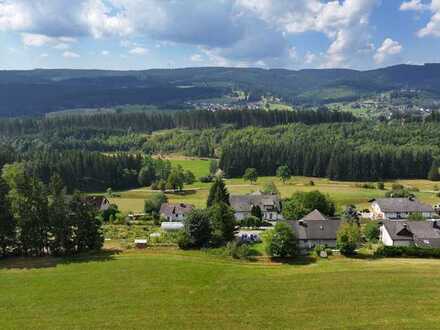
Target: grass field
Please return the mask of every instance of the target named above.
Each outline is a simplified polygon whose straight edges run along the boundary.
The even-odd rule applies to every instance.
[[[28,329],[32,328],[71,329],[87,328],[99,329],[122,328],[167,329],[171,328],[188,329],[255,329],[260,328],[293,329],[366,329],[377,328],[400,329],[438,329],[440,319],[440,260],[399,259],[365,260],[334,257],[330,260],[313,261],[288,265],[265,262],[240,262],[206,255],[202,252],[183,252],[171,249],[136,251],[94,259],[80,258],[68,262],[50,258],[30,259],[13,259],[0,261],[0,329]]]
[[[275,177],[260,177],[256,184],[251,184],[240,179],[227,179],[226,182],[228,189],[231,194],[243,194],[252,192],[261,189],[265,183],[272,181],[276,184],[283,198],[290,197],[295,191],[306,191],[317,190],[330,195],[340,209],[349,204],[355,204],[361,209],[368,208],[370,199],[384,196],[386,191],[374,189],[366,189],[356,186],[357,182],[349,182],[333,181],[321,178],[293,177],[288,183],[284,184]],[[193,204],[199,207],[205,207],[208,191],[210,184],[197,182],[193,185],[189,186],[185,186],[186,191],[180,194],[167,194],[170,202],[185,202]],[[111,199],[111,202],[117,204],[123,212],[133,211],[136,212],[143,211],[144,199],[151,195],[151,190],[144,188],[127,191],[120,193],[121,197]],[[397,182],[409,187],[414,187],[420,189],[415,194],[420,200],[430,204],[439,203],[440,198],[436,197],[434,190],[436,184],[427,180],[398,180]],[[173,160],[173,162],[179,162],[183,167],[188,169],[193,168],[201,172],[208,171],[209,162],[201,160],[194,161],[182,159],[183,160]],[[386,182],[386,188],[391,189],[392,182]],[[313,180],[314,186],[309,185],[310,180]]]

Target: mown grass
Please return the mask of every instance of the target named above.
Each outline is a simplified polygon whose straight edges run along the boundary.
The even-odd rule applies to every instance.
[[[0,261],[0,329],[58,328],[66,329],[81,328],[96,329],[137,328],[160,329],[178,328],[183,329],[253,329],[260,328],[293,329],[364,329],[379,328],[402,329],[436,329],[440,321],[440,306],[437,302],[440,298],[440,261],[409,259],[360,260],[337,257],[327,260],[289,265],[264,262],[237,262],[222,258],[210,256],[202,252],[184,252],[170,249],[127,253],[99,258],[85,258],[67,261],[56,259],[19,259]]]
[[[346,205],[353,204],[357,205],[359,209],[368,208],[370,204],[367,202],[373,198],[383,197],[387,191],[375,189],[367,189],[359,187],[359,182],[351,182],[333,181],[321,178],[297,177],[293,177],[289,182],[285,184],[275,177],[260,177],[255,184],[251,184],[240,179],[227,179],[226,182],[228,189],[231,194],[244,194],[259,190],[268,182],[273,181],[279,190],[283,198],[291,196],[294,192],[301,191],[305,191],[318,190],[329,195],[335,202],[341,211]],[[171,202],[185,202],[193,204],[199,207],[205,207],[207,197],[210,184],[197,182],[189,186],[185,186],[186,191],[184,193],[166,194]],[[436,183],[426,180],[400,180],[386,183],[386,189],[390,190],[392,184],[396,182],[408,187],[415,187],[421,191],[415,193],[418,199],[429,204],[439,203],[440,199],[436,195],[434,188]],[[144,199],[151,195],[151,191],[147,189],[138,189],[120,193],[122,198],[114,198],[111,201],[117,204],[122,211],[141,211],[143,208]],[[314,181],[314,186],[310,186],[310,181]]]

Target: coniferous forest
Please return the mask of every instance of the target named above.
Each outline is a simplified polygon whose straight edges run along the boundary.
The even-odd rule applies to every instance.
[[[47,184],[55,173],[59,174],[68,191],[103,191],[109,187],[116,189],[126,189],[139,186],[139,172],[145,165],[145,156],[172,153],[179,153],[191,156],[218,158],[220,167],[228,177],[241,177],[247,168],[255,168],[260,175],[274,175],[278,166],[287,165],[293,175],[303,175],[342,180],[369,180],[407,178],[426,178],[432,166],[440,155],[440,116],[435,112],[422,121],[407,119],[376,121],[358,119],[349,113],[332,111],[322,108],[317,110],[301,111],[274,111],[252,110],[221,111],[136,112],[85,114],[67,115],[43,118],[16,118],[0,120],[0,165],[17,162],[23,163],[28,171]]]

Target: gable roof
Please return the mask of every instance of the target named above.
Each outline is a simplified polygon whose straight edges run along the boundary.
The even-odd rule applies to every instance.
[[[252,206],[258,206],[264,211],[275,209],[279,212],[281,210],[279,197],[277,195],[269,194],[263,194],[261,193],[257,194],[253,194],[245,195],[230,195],[230,204],[233,209],[237,212],[251,212]]]
[[[318,220],[309,220],[289,221],[290,225],[291,224],[296,235],[299,240],[336,240],[337,232],[341,224],[341,220]]]
[[[167,203],[163,203],[161,206],[160,210],[160,214],[164,214],[167,216],[171,216],[175,214],[183,214],[185,215],[189,213],[194,209],[194,205],[182,203],[177,204]]]
[[[319,210],[316,209],[314,210],[308,214],[304,216],[301,220],[305,221],[310,220],[314,221],[317,220],[328,220],[328,218],[323,215]]]
[[[385,228],[390,236],[393,240],[402,241],[413,241],[417,245],[433,247],[440,247],[440,228],[439,224],[435,221],[396,221],[386,220],[382,222],[382,223]]]
[[[382,212],[434,212],[432,206],[425,204],[421,203],[415,199],[405,198],[380,198],[375,200]]]
[[[94,208],[99,209],[102,207],[104,203],[109,203],[108,199],[104,196],[100,195],[88,195],[86,196],[85,197],[85,202],[91,206],[96,207]]]

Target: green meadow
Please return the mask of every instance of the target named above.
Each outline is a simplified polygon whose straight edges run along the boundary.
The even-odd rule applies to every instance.
[[[256,183],[252,184],[240,178],[230,179],[225,180],[230,194],[245,194],[260,190],[269,182],[274,182],[280,192],[282,198],[290,197],[294,192],[301,191],[305,191],[318,190],[329,195],[335,202],[341,211],[346,205],[355,204],[359,209],[368,208],[370,199],[374,198],[383,197],[387,191],[375,189],[368,189],[360,187],[362,182],[333,181],[325,178],[297,177],[293,177],[286,183],[281,182],[277,177],[259,177]],[[203,183],[197,182],[192,185],[186,185],[184,191],[180,193],[168,193],[167,195],[170,202],[184,202],[193,204],[198,207],[205,207],[206,201],[208,194],[210,183]],[[111,202],[117,204],[122,212],[140,212],[143,210],[144,200],[150,196],[153,192],[148,188],[141,188],[122,192],[119,192],[120,197],[111,199]],[[396,180],[398,181],[386,182],[385,189],[390,190],[393,183],[399,183],[407,187],[419,189],[415,194],[420,200],[430,204],[439,203],[440,199],[436,195],[436,183],[426,180]],[[210,161],[201,159],[175,156],[169,159],[173,165],[180,165],[185,169],[192,171],[197,178],[209,174],[209,167]],[[312,180],[314,185],[309,184]]]
[[[169,249],[152,249],[65,260],[53,258],[25,259],[12,259],[0,261],[0,329],[31,329],[40,328],[63,329],[130,329],[134,328],[151,329],[231,329],[235,328],[248,329],[268,328],[285,329],[365,329],[378,328],[401,329],[432,329],[440,327],[440,304],[436,303],[440,298],[440,260],[394,259],[365,260],[333,257],[329,260],[299,260],[291,264],[274,263],[268,260],[249,262],[232,260],[194,251],[185,252]]]

